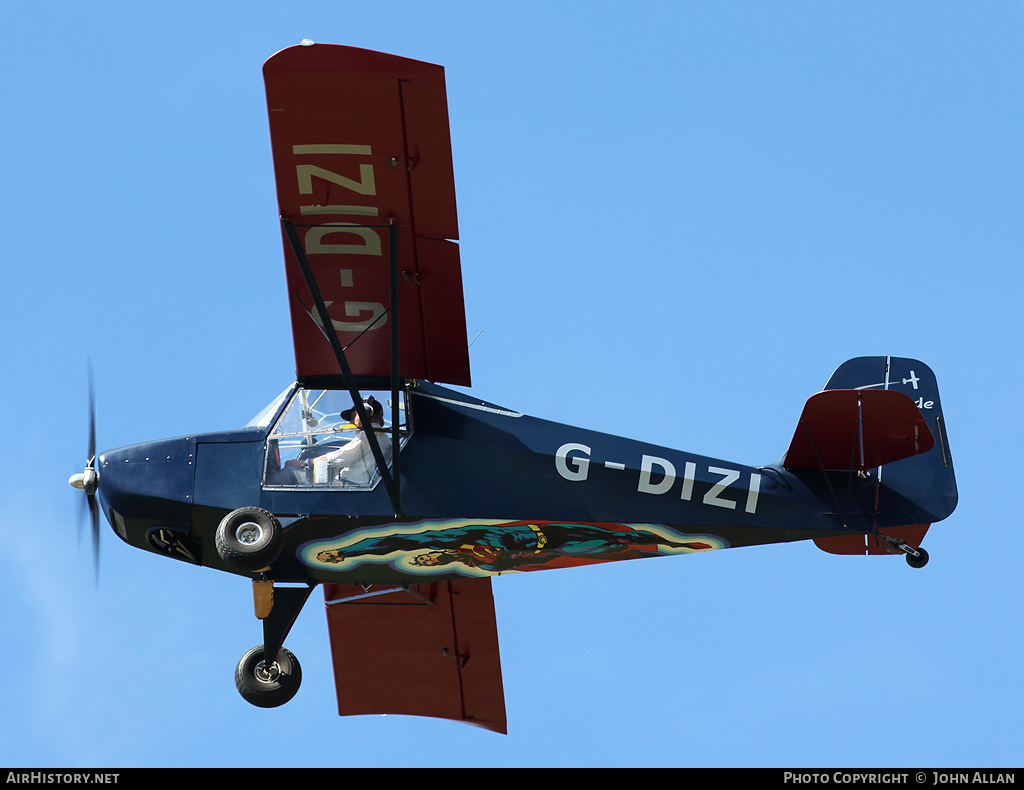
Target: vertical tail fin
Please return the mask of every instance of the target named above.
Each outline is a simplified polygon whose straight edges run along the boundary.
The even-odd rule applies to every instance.
[[[958,496],[953,465],[936,378],[928,366],[918,360],[896,357],[876,356],[855,358],[844,363],[835,371],[825,386],[825,390],[850,389],[874,389],[899,391],[909,396],[920,411],[935,439],[932,450],[883,465],[879,469],[878,527],[883,533],[900,537],[917,546],[929,525],[950,515],[957,505]],[[875,547],[873,538],[851,536],[817,541],[820,548],[835,553],[880,553],[888,550],[883,546]],[[851,552],[851,542],[858,542],[859,550]]]
[[[935,438],[935,445],[931,451],[882,466],[880,474],[884,490],[906,500],[899,509],[909,511],[903,514],[891,513],[886,521],[895,520],[901,524],[931,523],[946,518],[955,510],[958,498],[954,472],[936,378],[930,368],[922,362],[906,358],[877,356],[852,359],[839,367],[826,384],[825,389],[883,389],[900,391],[913,399]]]

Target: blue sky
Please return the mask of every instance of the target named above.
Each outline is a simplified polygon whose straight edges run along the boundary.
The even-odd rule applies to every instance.
[[[8,652],[0,764],[48,767],[218,766],[1019,766],[1024,745],[1019,510],[1024,82],[1024,13],[1020,2],[394,2],[389,4],[216,2],[70,4],[44,1],[7,8],[0,32],[0,220],[4,241],[2,396],[7,416],[0,578]],[[243,425],[294,376],[261,69],[266,57],[305,38],[396,53],[446,66],[467,308],[475,395],[529,414],[745,464],[771,463],[787,447],[803,403],[845,358],[883,353],[923,359],[938,375],[960,491],[960,508],[928,533],[929,566],[916,572],[897,558],[834,557],[805,542],[500,578],[494,584],[510,734],[506,736],[429,718],[336,716],[323,609],[311,601],[287,641],[303,665],[303,688],[287,707],[263,712],[242,702],[231,679],[236,660],[261,637],[247,581],[129,549],[105,526],[98,590],[87,548],[75,548],[76,496],[65,482],[85,461],[87,358],[95,368],[100,448]]]

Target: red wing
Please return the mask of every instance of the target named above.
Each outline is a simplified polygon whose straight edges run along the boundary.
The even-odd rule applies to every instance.
[[[820,469],[842,471],[864,471],[930,450],[934,445],[934,438],[914,401],[908,395],[892,390],[827,390],[812,396],[806,403],[793,439],[783,461],[783,466],[788,469]]]
[[[506,720],[494,608],[489,577],[414,585],[407,591],[399,587],[371,587],[370,592],[389,591],[379,595],[367,595],[363,586],[344,584],[325,584],[326,609],[340,715],[399,714],[435,717],[462,721],[506,734]]]
[[[441,66],[350,47],[318,44],[287,48],[263,64],[279,209],[283,220],[293,225],[323,297],[332,329],[338,336],[354,375],[390,376],[390,226],[397,230],[400,311],[399,376],[466,385],[470,383],[463,293],[457,239],[458,231],[444,72]],[[298,377],[340,374],[339,367],[319,320],[289,241],[285,238],[285,261]]]

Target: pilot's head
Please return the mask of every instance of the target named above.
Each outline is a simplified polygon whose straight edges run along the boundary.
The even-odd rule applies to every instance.
[[[383,425],[383,409],[381,405],[372,395],[363,400],[363,407],[373,425]],[[355,406],[345,411],[341,412],[340,417],[347,422],[353,423],[359,428],[363,427]]]

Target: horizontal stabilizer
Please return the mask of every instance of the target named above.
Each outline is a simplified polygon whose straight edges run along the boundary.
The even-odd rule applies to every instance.
[[[489,577],[412,585],[407,589],[391,585],[378,585],[324,584],[328,625],[340,715],[395,714],[426,716],[467,722],[502,734],[506,733],[506,719],[493,600]]]
[[[863,471],[929,451],[934,445],[934,438],[915,402],[906,394],[893,390],[855,389],[851,390],[826,390],[811,397],[806,403],[794,436],[782,462],[786,469],[821,469],[833,471]]]
[[[814,539],[816,546],[827,553],[841,555],[876,555],[897,553],[883,538],[873,534],[854,534]],[[920,546],[931,524],[922,524],[895,528],[887,528],[879,530],[881,534],[901,540],[912,546]]]

